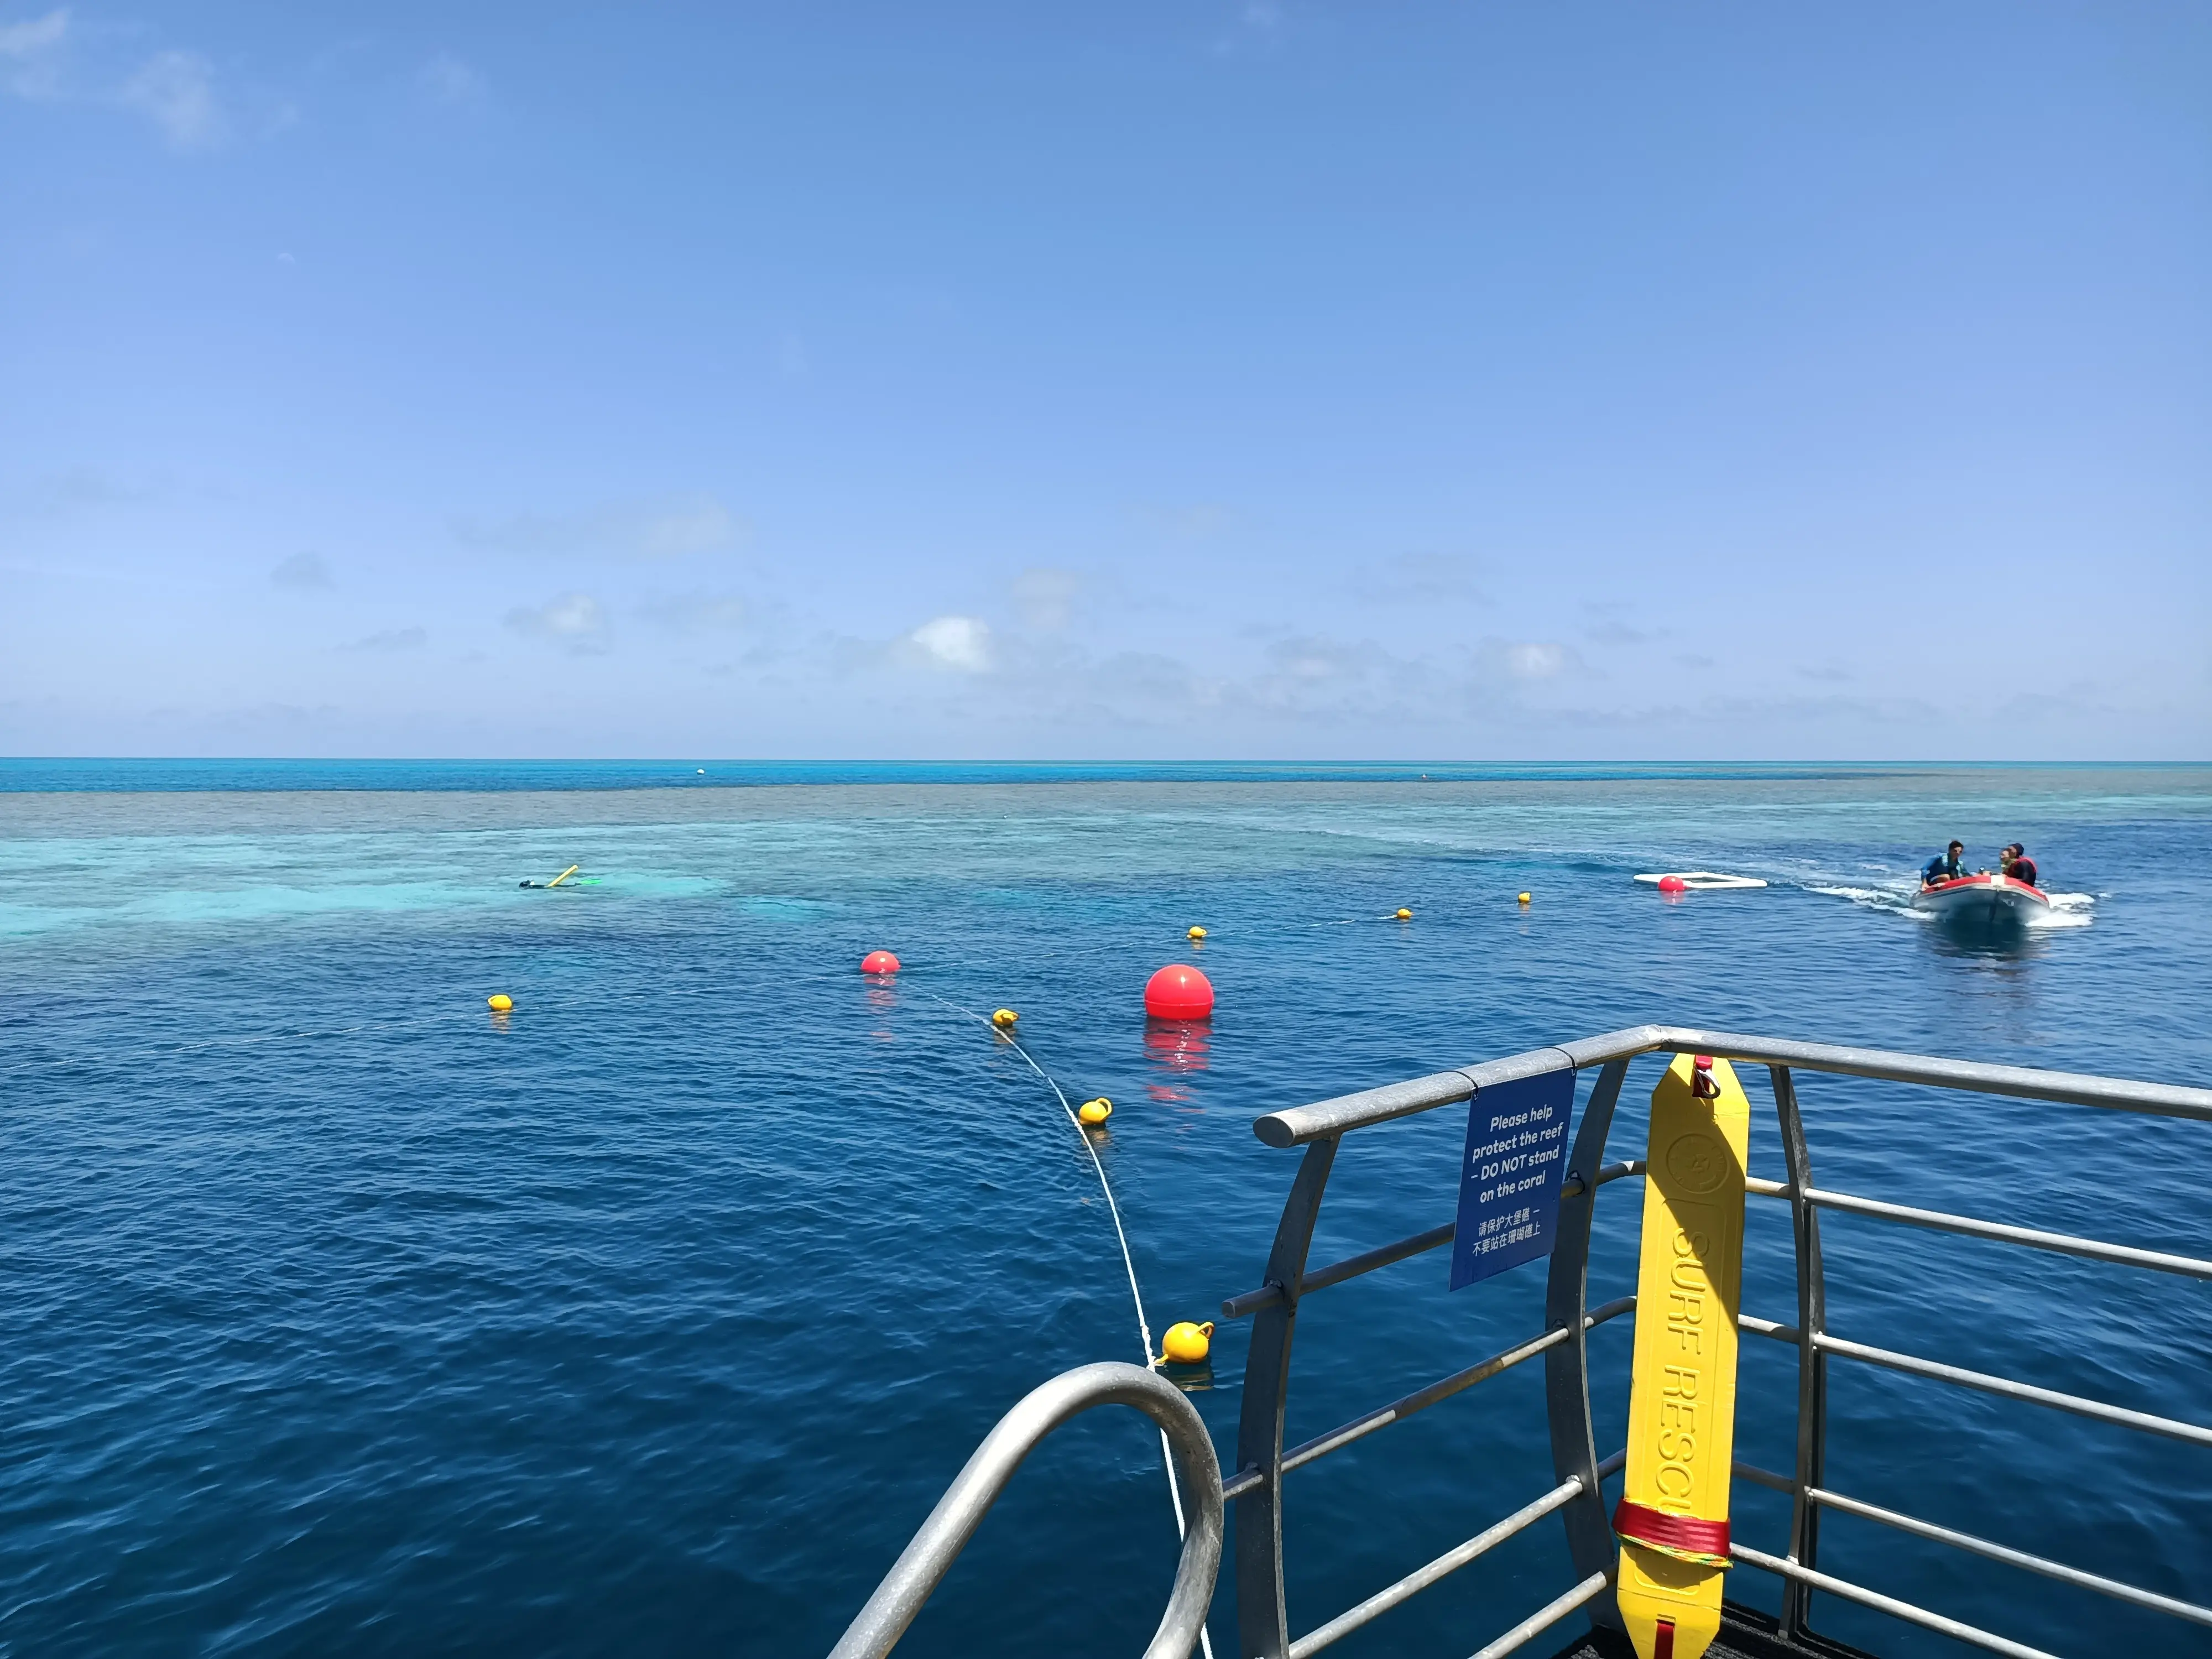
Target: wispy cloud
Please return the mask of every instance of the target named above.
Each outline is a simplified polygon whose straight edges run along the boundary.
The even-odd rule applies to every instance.
[[[730,547],[743,539],[745,526],[718,500],[710,495],[689,495],[555,514],[526,513],[495,521],[464,518],[453,521],[453,534],[466,545],[510,553],[611,556],[644,559],[677,558]]]
[[[403,653],[419,649],[426,644],[428,637],[427,630],[419,625],[398,629],[384,630],[369,635],[340,647],[343,651],[377,653]]]
[[[1238,516],[1224,505],[1208,502],[1196,502],[1176,506],[1164,506],[1149,508],[1143,516],[1154,527],[1176,538],[1206,539],[1224,534],[1238,525]]]
[[[949,614],[932,620],[914,629],[906,641],[913,653],[927,665],[966,673],[981,673],[991,667],[990,629],[981,618]]]
[[[611,636],[606,610],[599,599],[586,593],[570,592],[558,596],[538,607],[516,607],[505,616],[506,626],[522,635],[557,644],[574,654],[597,654],[610,649]]]
[[[297,592],[325,591],[335,586],[333,576],[325,561],[318,553],[304,551],[290,556],[278,563],[269,574],[272,585],[283,589]]]
[[[1249,46],[1272,46],[1276,44],[1286,21],[1285,9],[1277,0],[1238,0],[1233,9],[1233,21],[1228,30],[1215,39],[1214,50],[1221,54],[1232,54]]]
[[[58,96],[62,89],[62,58],[70,27],[70,14],[66,9],[57,9],[41,16],[0,27],[0,85],[15,96],[40,100]]]
[[[170,49],[154,55],[124,83],[119,94],[120,102],[150,118],[173,148],[182,150],[206,149],[220,143],[227,135],[227,123],[215,90],[212,65],[198,53]]]
[[[131,112],[149,121],[171,147],[182,152],[219,147],[231,136],[233,127],[211,61],[200,52],[178,48],[161,49],[127,67],[116,58],[138,32],[113,25],[80,29],[69,7],[0,27],[0,90],[25,100],[89,104]],[[265,136],[289,124],[295,115],[289,104],[277,103],[259,112],[250,125]]]
[[[1544,642],[1524,642],[1510,645],[1504,654],[1508,671],[1516,678],[1522,679],[1548,678],[1558,675],[1566,665],[1567,659],[1565,648],[1557,644]]]
[[[1024,570],[1012,581],[1011,591],[1024,624],[1042,631],[1056,631],[1066,628],[1070,621],[1073,599],[1083,586],[1083,579],[1072,570],[1039,566]]]
[[[127,480],[94,468],[78,466],[46,474],[33,478],[20,494],[12,493],[0,510],[62,514],[141,504],[155,500],[161,492],[151,483]]]
[[[1443,554],[1410,554],[1382,560],[1358,575],[1358,588],[1361,597],[1378,602],[1425,604],[1459,601],[1481,601],[1486,598],[1481,585],[1481,568],[1475,560],[1463,556]]]
[[[680,633],[724,631],[742,628],[749,619],[749,609],[738,597],[731,594],[696,592],[657,597],[638,605],[637,615],[654,625]]]
[[[441,51],[423,64],[416,76],[417,85],[432,100],[447,106],[470,106],[483,101],[486,85],[481,74],[452,52]]]

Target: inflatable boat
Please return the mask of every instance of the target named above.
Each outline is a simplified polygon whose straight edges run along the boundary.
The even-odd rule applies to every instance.
[[[1913,900],[1915,908],[1930,911],[1944,921],[1970,926],[2023,925],[2035,915],[2051,911],[2051,902],[2045,894],[2029,884],[1999,874],[1984,872],[1923,886]]]

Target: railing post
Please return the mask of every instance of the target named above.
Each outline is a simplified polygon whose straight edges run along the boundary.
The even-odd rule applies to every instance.
[[[1800,1336],[1797,1437],[1789,1559],[1808,1570],[1816,1568],[1818,1508],[1807,1493],[1824,1485],[1826,1358],[1814,1340],[1825,1329],[1825,1287],[1817,1208],[1805,1197],[1814,1187],[1793,1079],[1787,1066],[1770,1066],[1790,1194],[1797,1285],[1797,1322]],[[1808,1628],[1812,1586],[1796,1579],[1784,1579],[1780,1630],[1784,1640],[1793,1640]]]
[[[1282,1295],[1255,1316],[1243,1384],[1236,1461],[1236,1471],[1257,1468],[1260,1483],[1236,1498],[1234,1543],[1240,1659],[1286,1659],[1289,1644],[1281,1546],[1280,1476],[1291,1349],[1297,1303],[1313,1231],[1340,1137],[1330,1135],[1309,1144],[1279,1222],[1263,1282],[1281,1286]]]
[[[1598,1571],[1611,1576],[1619,1553],[1600,1483],[1591,1419],[1586,1348],[1587,1267],[1598,1171],[1629,1062],[1618,1059],[1604,1066],[1583,1112],[1569,1161],[1568,1181],[1580,1180],[1581,1189],[1562,1196],[1547,1283],[1545,1328],[1570,1330],[1571,1335],[1545,1354],[1547,1407],[1556,1480],[1579,1478],[1583,1489],[1561,1510],[1576,1576],[1582,1580]],[[1609,1589],[1589,1603],[1592,1623],[1619,1628],[1619,1616]]]

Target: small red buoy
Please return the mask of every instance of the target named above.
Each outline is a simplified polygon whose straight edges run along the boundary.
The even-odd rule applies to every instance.
[[[1153,1018],[1173,1020],[1195,1020],[1209,1018],[1214,1006],[1214,991],[1204,973],[1188,964],[1171,964],[1158,970],[1146,983],[1144,1000],[1146,1014]]]
[[[870,952],[865,957],[861,964],[861,972],[870,975],[886,975],[899,972],[901,966],[899,959],[890,951],[878,950]]]
[[[1678,875],[1668,874],[1662,877],[1656,884],[1659,891],[1669,894],[1679,894],[1687,891],[1686,883]]]

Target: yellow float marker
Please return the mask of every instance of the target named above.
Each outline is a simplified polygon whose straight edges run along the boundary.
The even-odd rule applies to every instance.
[[[1618,1608],[1640,1659],[1699,1659],[1719,1630],[1723,1573],[1729,1563],[1729,1517],[1749,1108],[1727,1060],[1679,1055],[1652,1097],[1624,1496],[1613,1519],[1622,1542],[1617,1586]]]
[[[580,864],[573,864],[545,884],[548,889],[557,887],[580,869]]]
[[[1154,1366],[1168,1364],[1195,1364],[1204,1363],[1210,1355],[1210,1338],[1215,1328],[1212,1322],[1199,1323],[1183,1322],[1171,1325],[1164,1334],[1162,1354],[1152,1361]]]

